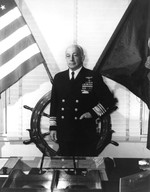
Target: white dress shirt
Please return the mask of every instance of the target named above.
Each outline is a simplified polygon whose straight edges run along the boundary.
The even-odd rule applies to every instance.
[[[74,71],[74,79],[76,78],[82,68],[81,66],[80,68]],[[69,78],[71,79],[72,78],[72,74],[71,73],[73,72],[70,68],[69,70]]]

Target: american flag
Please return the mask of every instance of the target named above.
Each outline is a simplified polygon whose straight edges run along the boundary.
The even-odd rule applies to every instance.
[[[44,59],[37,44],[36,43],[34,38],[17,5],[14,0],[0,0],[0,93],[1,93],[7,89],[12,85],[15,83],[22,77],[44,61]]]

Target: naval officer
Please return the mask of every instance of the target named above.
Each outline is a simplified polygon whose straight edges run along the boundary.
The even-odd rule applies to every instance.
[[[101,75],[95,72],[84,67],[83,64],[85,56],[82,47],[78,45],[72,45],[67,48],[65,55],[68,67],[68,69],[55,75],[53,84],[51,97],[50,122],[50,136],[53,141],[57,141],[59,145],[59,151],[62,156],[96,156],[96,147],[98,140],[98,135],[96,131],[97,124],[95,120],[105,114],[109,110],[116,105],[117,100],[104,82]]]

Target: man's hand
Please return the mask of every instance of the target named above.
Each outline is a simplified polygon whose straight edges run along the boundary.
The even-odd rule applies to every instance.
[[[51,130],[53,131],[50,131],[50,137],[52,141],[56,142],[57,140],[57,132],[55,130]]]
[[[80,120],[85,119],[92,118],[92,115],[88,112],[84,113],[84,114],[80,116]]]

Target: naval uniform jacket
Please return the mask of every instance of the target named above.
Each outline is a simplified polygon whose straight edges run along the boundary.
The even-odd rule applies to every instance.
[[[115,104],[116,100],[104,82],[101,76],[95,72],[85,68],[83,66],[73,83],[72,84],[69,78],[69,70],[64,71],[59,73],[55,75],[53,84],[51,97],[50,122],[50,130],[57,130],[57,135],[58,143],[62,141],[66,142],[71,141],[88,142],[93,141],[97,138],[96,129],[96,117],[103,115],[110,108]],[[86,112],[90,112],[94,118],[79,120],[80,116]]]

